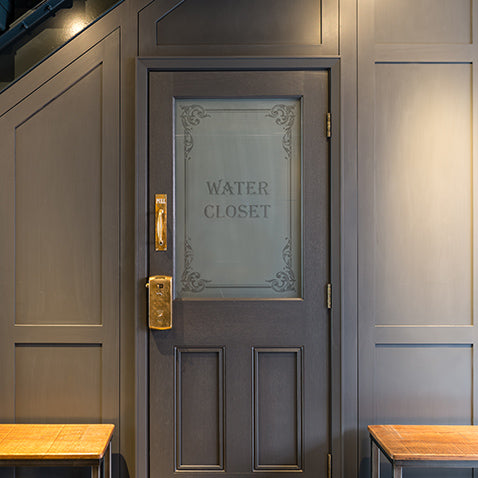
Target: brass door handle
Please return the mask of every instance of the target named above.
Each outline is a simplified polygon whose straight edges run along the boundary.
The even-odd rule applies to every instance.
[[[163,251],[167,250],[167,194],[156,194],[155,197],[155,251]]]
[[[149,290],[149,308],[148,312],[149,316],[149,328],[157,330],[166,330],[172,328],[172,277],[157,275],[155,276],[150,276],[146,286]]]
[[[156,234],[158,238],[158,242],[160,246],[164,245],[163,233],[164,221],[164,210],[160,210],[157,216],[156,227]]]

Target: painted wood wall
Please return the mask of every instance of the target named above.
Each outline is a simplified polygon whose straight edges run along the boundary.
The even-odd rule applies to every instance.
[[[474,325],[475,269],[475,179],[473,139],[478,137],[476,122],[477,0],[307,0],[299,5],[289,0],[271,1],[244,16],[243,23],[255,18],[249,42],[238,44],[233,30],[215,28],[221,21],[211,16],[206,44],[198,45],[205,25],[196,22],[199,2],[184,2],[181,16],[166,16],[177,1],[125,1],[0,95],[0,218],[0,364],[0,421],[91,420],[113,421],[119,426],[115,438],[116,469],[124,476],[145,476],[147,455],[147,422],[144,344],[139,337],[144,330],[143,279],[135,275],[135,228],[135,57],[139,55],[170,55],[339,56],[341,60],[341,134],[342,204],[340,210],[342,266],[341,302],[342,318],[342,365],[333,371],[342,377],[342,457],[334,457],[334,476],[368,476],[368,442],[365,430],[368,423],[474,423],[476,406],[476,329]],[[291,19],[279,33],[275,27],[283,18]],[[432,476],[452,476],[446,470]],[[62,233],[48,236],[53,228]]]
[[[364,427],[370,423],[474,424],[476,413],[477,330],[475,326],[474,299],[476,295],[476,232],[474,226],[476,215],[476,152],[472,146],[476,137],[477,91],[477,3],[470,0],[446,1],[375,0],[358,2],[358,201],[359,395],[360,454],[364,460],[368,445]],[[471,476],[471,471],[435,471],[432,476]],[[363,460],[361,476],[366,476],[367,465]],[[405,476],[423,476],[415,470]]]
[[[127,111],[127,102],[122,101],[121,85],[124,74],[122,63],[120,17],[116,11],[59,51],[1,95],[0,104],[0,139],[2,146],[0,157],[0,215],[2,222],[0,237],[0,421],[24,423],[80,423],[93,422],[114,423],[117,427],[113,442],[116,470],[126,477],[128,468],[134,465],[134,364],[131,339],[134,335],[132,280],[134,254],[132,221],[133,185],[127,178],[134,177],[134,165],[124,161],[128,140],[120,132],[123,127],[120,109]],[[47,476],[51,477],[84,476],[86,471],[17,469],[1,468],[1,477]]]

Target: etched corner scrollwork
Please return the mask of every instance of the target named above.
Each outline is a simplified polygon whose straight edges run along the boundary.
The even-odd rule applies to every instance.
[[[275,279],[267,280],[266,282],[270,283],[272,289],[276,292],[282,292],[291,291],[295,290],[296,279],[292,267],[292,254],[291,239],[286,237],[286,244],[282,251],[282,257],[285,264],[282,270],[277,273]]]
[[[185,161],[189,161],[191,158],[190,153],[193,147],[193,141],[192,130],[193,126],[199,125],[200,121],[205,118],[210,116],[202,106],[195,104],[191,105],[181,106],[182,111],[180,116],[181,120],[184,130],[184,155]]]
[[[276,124],[284,127],[284,134],[282,140],[282,144],[287,156],[286,155],[286,159],[290,161],[292,153],[292,127],[294,124],[296,116],[295,106],[291,105],[278,104],[273,106],[270,111],[265,116],[275,119]]]
[[[194,257],[194,253],[190,242],[190,238],[186,238],[185,243],[184,251],[185,255],[184,266],[184,270],[181,277],[181,283],[185,291],[198,293],[203,291],[209,281],[201,278],[200,273],[194,271],[191,265]]]

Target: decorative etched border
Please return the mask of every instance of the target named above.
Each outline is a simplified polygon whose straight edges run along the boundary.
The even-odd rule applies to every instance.
[[[185,225],[184,229],[185,233],[184,254],[184,270],[181,277],[181,283],[184,291],[199,293],[203,291],[207,283],[212,282],[201,278],[201,274],[193,269],[192,264],[194,257],[194,252],[191,243],[191,238],[187,236],[186,206],[184,215]],[[191,160],[191,153],[194,143],[192,133],[193,127],[199,125],[201,120],[210,116],[202,106],[195,104],[190,105],[181,106],[181,113],[180,117],[184,130],[184,159],[185,163]],[[187,185],[187,168],[185,165],[185,185],[184,190],[186,195],[188,190]]]
[[[192,265],[194,258],[194,252],[190,237],[187,233],[187,216],[185,210],[184,221],[185,241],[184,246],[184,268],[181,278],[181,284],[184,291],[196,293],[200,293],[206,288],[271,288],[278,293],[296,290],[296,280],[292,265],[292,250],[291,237],[285,239],[286,243],[282,251],[284,266],[282,270],[276,273],[274,279],[265,280],[266,284],[256,285],[240,284],[236,285],[228,284],[212,284],[211,280],[202,278],[200,272],[194,270]],[[193,127],[198,126],[203,119],[212,117],[208,112],[217,111],[226,111],[222,109],[207,109],[197,104],[181,106],[180,118],[184,131],[184,151],[185,171],[184,190],[187,194],[187,162],[191,160],[191,152],[194,146]],[[286,154],[285,159],[292,163],[292,130],[296,117],[296,109],[295,105],[278,104],[266,111],[265,116],[274,119],[276,124],[283,127],[282,146]],[[292,212],[290,208],[289,213],[289,232],[292,237]],[[241,112],[245,109],[228,109],[227,112]],[[291,186],[289,182],[289,189],[288,193],[290,198]],[[290,171],[289,177],[292,182],[292,175]],[[253,111],[261,111],[260,108]]]

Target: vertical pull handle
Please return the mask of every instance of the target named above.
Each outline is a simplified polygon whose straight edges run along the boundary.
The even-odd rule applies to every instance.
[[[155,197],[155,251],[163,251],[167,250],[167,194],[156,194]]]
[[[160,246],[164,245],[163,235],[164,219],[164,211],[160,210],[157,216],[156,229],[156,234],[158,238],[158,242]]]

